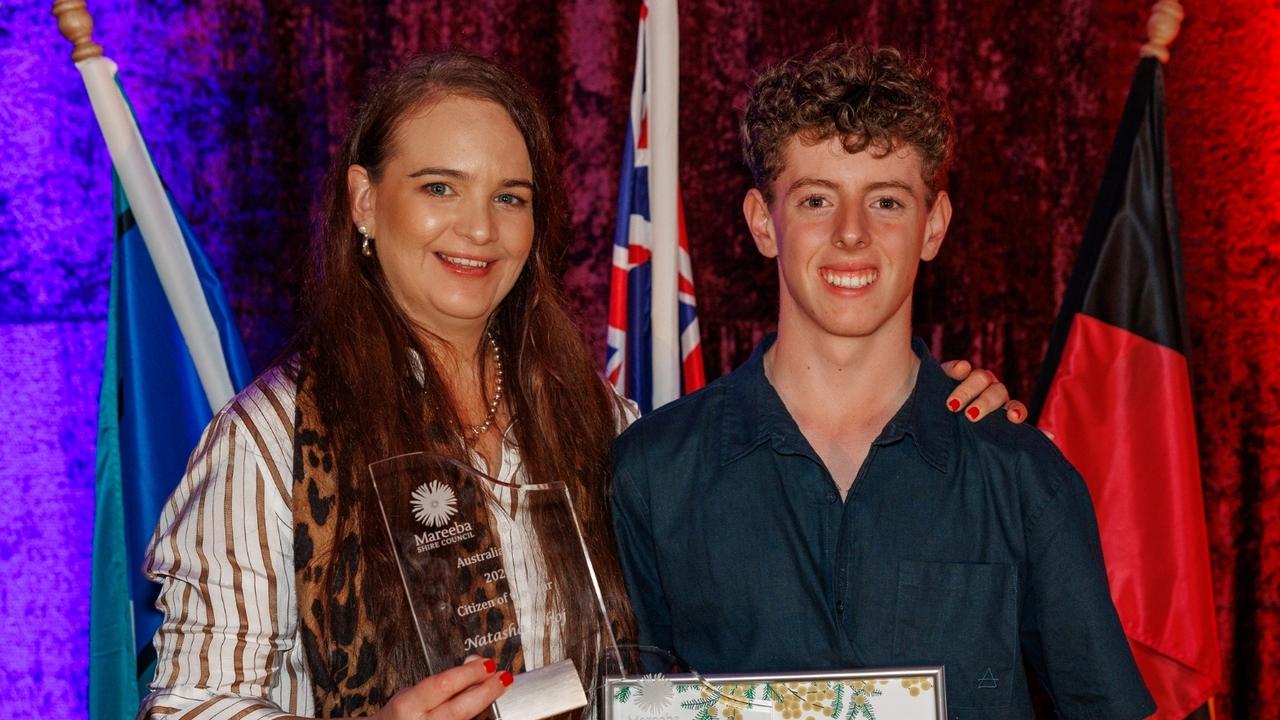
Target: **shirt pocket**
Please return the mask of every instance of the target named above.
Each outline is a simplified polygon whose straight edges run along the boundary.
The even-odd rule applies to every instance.
[[[945,680],[949,706],[956,708],[1001,708],[1010,705],[1017,667],[1016,570],[1012,564],[988,563],[955,563],[900,560],[899,565],[894,634],[894,656],[909,664],[940,664],[945,666]]]

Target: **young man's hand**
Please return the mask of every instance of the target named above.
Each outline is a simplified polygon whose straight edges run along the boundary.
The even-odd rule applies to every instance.
[[[983,369],[973,369],[970,362],[963,360],[953,360],[941,364],[945,373],[953,379],[961,382],[948,397],[947,402],[948,409],[954,412],[964,411],[965,416],[971,421],[976,422],[991,412],[1001,407],[1005,407],[1007,420],[1016,424],[1022,423],[1027,418],[1028,412],[1025,404],[1016,400],[1011,400],[1006,386],[990,371]]]

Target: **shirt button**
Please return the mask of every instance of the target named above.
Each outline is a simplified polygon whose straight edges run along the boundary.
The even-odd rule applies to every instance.
[[[837,601],[836,605],[836,609],[838,614],[842,614],[844,611],[844,605],[843,601]]]
[[[839,500],[838,496],[835,492],[829,491],[826,496],[826,499],[829,504],[835,504]]]

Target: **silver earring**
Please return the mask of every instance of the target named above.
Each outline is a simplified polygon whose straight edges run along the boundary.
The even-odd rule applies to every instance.
[[[369,234],[368,227],[361,225],[356,228],[362,237],[360,248],[362,255],[366,257],[372,257],[373,255],[372,239]]]

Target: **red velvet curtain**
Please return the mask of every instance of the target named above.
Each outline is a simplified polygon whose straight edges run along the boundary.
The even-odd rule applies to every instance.
[[[750,181],[738,155],[737,124],[749,82],[760,65],[842,38],[892,46],[929,57],[950,94],[959,129],[959,156],[950,183],[956,216],[941,257],[924,270],[917,292],[916,328],[944,357],[966,357],[997,372],[1020,398],[1030,393],[1143,39],[1148,3],[1107,0],[952,2],[908,0],[850,2],[777,0],[686,0],[682,4],[682,181],[708,372],[713,378],[741,361],[771,324],[777,296],[773,267],[757,255],[744,230],[739,206]],[[585,330],[601,353],[617,178],[634,52],[637,0],[402,0],[328,3],[233,0],[195,0],[174,35],[193,61],[185,72],[216,85],[224,106],[192,125],[195,167],[205,146],[215,167],[191,180],[190,195],[218,200],[191,213],[207,235],[228,238],[215,252],[257,367],[269,360],[292,325],[290,286],[308,234],[310,204],[349,107],[370,72],[421,51],[458,47],[493,56],[517,68],[543,95],[562,143],[577,235],[568,260],[568,285]],[[1168,130],[1182,216],[1194,377],[1220,633],[1226,668],[1219,718],[1274,717],[1280,704],[1280,401],[1280,206],[1273,198],[1280,185],[1280,43],[1280,8],[1264,0],[1188,4],[1188,17],[1168,67]]]

